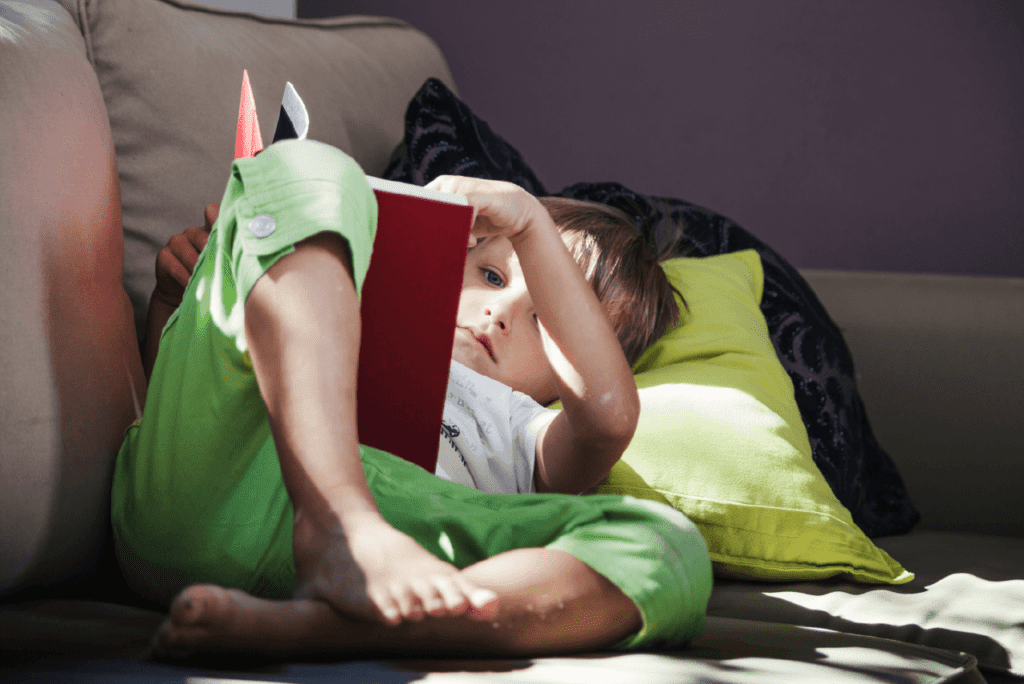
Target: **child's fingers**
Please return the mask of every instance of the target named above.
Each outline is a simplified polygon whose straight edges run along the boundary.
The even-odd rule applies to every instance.
[[[212,203],[207,205],[206,206],[204,211],[205,225],[205,230],[208,232],[216,221],[219,215],[219,203]]]
[[[195,267],[199,254],[206,243],[207,235],[203,230],[197,227],[189,227],[184,233],[173,236],[165,247],[158,253],[157,266],[157,276],[166,275],[184,287]]]
[[[465,196],[469,204],[474,209],[473,222],[474,228],[482,211],[486,213],[487,207],[492,198],[486,192],[496,182],[466,177],[441,175],[436,178],[424,187],[444,193],[460,194]]]
[[[457,177],[453,176],[442,175],[437,177],[424,187],[441,192],[455,192],[455,190],[449,189],[455,185]]]
[[[472,233],[469,245],[474,246],[477,240],[488,237],[501,235],[512,239],[526,229],[543,209],[536,199],[520,186],[508,182],[457,176],[439,176],[425,187],[435,190],[464,195],[473,210]]]
[[[482,235],[478,236],[478,219],[480,212],[479,196],[473,192],[472,183],[475,179],[443,175],[437,177],[424,187],[437,191],[465,195],[474,212],[471,221],[472,228],[468,237],[467,248],[474,248]]]
[[[174,252],[170,244],[158,252],[157,261],[157,277],[158,285],[163,285],[164,289],[169,289],[168,279],[179,285],[182,290],[186,287],[191,273],[191,269],[187,269],[180,259]],[[173,294],[169,292],[166,294]]]
[[[174,255],[187,270],[190,275],[194,268],[206,239],[207,233],[198,227],[189,227],[183,234],[173,237],[168,244]]]
[[[196,257],[198,256],[198,252],[202,251],[207,243],[209,238],[209,230],[204,228],[195,227],[191,227],[185,230],[185,235],[196,252]]]
[[[198,261],[199,255],[206,246],[209,235],[209,227],[204,228],[193,226],[186,229],[183,233],[172,236],[167,243],[157,254],[156,269],[157,290],[166,301],[179,302]],[[209,224],[216,220],[218,205],[208,205],[206,218]]]
[[[426,186],[434,190],[464,195],[474,211],[472,227],[474,235],[477,239],[493,235],[504,235],[511,237],[520,233],[526,226],[533,214],[540,206],[532,196],[519,186],[508,182],[457,176],[439,176]]]

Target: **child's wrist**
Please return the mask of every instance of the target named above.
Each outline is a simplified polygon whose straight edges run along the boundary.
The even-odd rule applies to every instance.
[[[151,296],[150,305],[150,309],[157,308],[172,312],[177,309],[181,302],[181,297],[174,297],[162,292],[158,289],[155,289]]]

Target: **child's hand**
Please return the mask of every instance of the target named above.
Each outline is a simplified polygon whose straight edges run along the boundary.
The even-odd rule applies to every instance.
[[[181,304],[182,297],[200,253],[207,243],[210,231],[219,213],[219,204],[214,203],[206,206],[204,214],[205,223],[203,227],[190,226],[183,233],[172,236],[165,247],[158,252],[156,263],[156,286],[153,297],[174,308]]]
[[[502,235],[513,241],[530,225],[539,212],[547,215],[540,203],[524,189],[514,183],[457,176],[439,176],[425,187],[434,190],[464,195],[475,211],[468,246],[475,246],[478,239],[490,236]]]

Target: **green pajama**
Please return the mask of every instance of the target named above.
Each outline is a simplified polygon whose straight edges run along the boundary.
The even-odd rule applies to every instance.
[[[119,561],[130,584],[143,595],[165,603],[190,583],[207,582],[236,587],[267,598],[290,598],[296,574],[291,551],[292,512],[244,337],[244,301],[255,282],[276,260],[292,252],[296,243],[323,230],[340,233],[349,243],[358,291],[368,267],[376,223],[376,201],[359,166],[337,149],[311,141],[283,141],[250,159],[236,160],[215,225],[179,307],[164,329],[142,420],[130,428],[116,462],[112,498],[112,516]],[[516,548],[549,547],[569,552],[609,579],[638,605],[645,627],[617,646],[627,648],[680,644],[701,634],[712,581],[707,549],[696,527],[682,514],[666,506],[629,497],[528,494],[493,495],[444,480],[404,460],[372,448],[360,448],[369,486],[385,519],[436,556],[461,567]]]

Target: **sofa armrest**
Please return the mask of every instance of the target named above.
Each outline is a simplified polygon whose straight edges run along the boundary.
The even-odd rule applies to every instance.
[[[0,474],[0,596],[26,586],[51,584],[93,568],[108,530],[110,477],[114,458],[127,427],[137,414],[132,389],[140,402],[146,391],[128,298],[122,286],[123,245],[117,170],[109,125],[96,76],[85,57],[85,43],[65,10],[50,0],[27,0],[0,5],[0,205]]]
[[[871,425],[879,441],[897,463],[914,504],[922,514],[921,528],[1024,537],[1024,518],[1019,515],[1024,467],[1021,431],[1024,426],[1024,278],[1008,278],[804,270],[803,274],[843,333],[853,355],[858,386]]]

